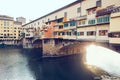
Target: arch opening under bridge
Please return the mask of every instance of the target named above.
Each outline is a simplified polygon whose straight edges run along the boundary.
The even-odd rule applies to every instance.
[[[42,48],[42,40],[41,39],[37,39],[32,42],[34,48]]]

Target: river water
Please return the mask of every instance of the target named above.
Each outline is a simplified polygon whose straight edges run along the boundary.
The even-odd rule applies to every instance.
[[[53,58],[42,58],[41,56],[42,54],[41,49],[9,49],[5,48],[7,49],[0,49],[0,80],[93,80],[94,76],[90,71],[86,69],[86,68],[83,64],[83,62],[79,59],[81,59],[80,55],[74,55],[65,57]]]

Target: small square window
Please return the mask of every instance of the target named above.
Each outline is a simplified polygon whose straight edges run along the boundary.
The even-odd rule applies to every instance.
[[[80,13],[81,11],[81,7],[77,8],[77,13]]]

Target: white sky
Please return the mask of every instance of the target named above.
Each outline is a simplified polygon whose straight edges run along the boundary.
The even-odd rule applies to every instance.
[[[15,20],[16,17],[20,17],[21,16],[26,18],[28,23],[29,20],[33,20],[49,13],[66,5],[75,1],[77,0],[0,0],[0,14],[3,15],[7,15],[13,17],[14,17]]]

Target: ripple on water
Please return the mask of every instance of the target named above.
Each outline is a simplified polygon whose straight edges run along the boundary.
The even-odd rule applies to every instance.
[[[0,80],[35,80],[29,69],[27,65],[28,64],[27,61],[26,57],[25,57],[21,54],[19,49],[14,49],[16,50],[10,49],[12,50],[7,50],[7,51],[3,49],[4,50],[0,50]]]

